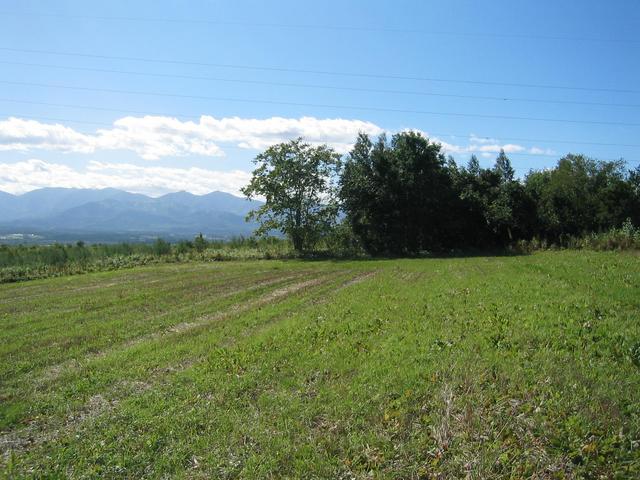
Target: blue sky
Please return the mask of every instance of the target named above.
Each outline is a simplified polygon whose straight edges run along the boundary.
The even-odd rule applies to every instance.
[[[584,153],[601,159],[625,158],[633,168],[640,158],[640,92],[640,3],[632,1],[408,1],[189,1],[167,1],[21,1],[0,3],[0,190],[18,193],[45,186],[114,187],[155,195],[178,189],[201,193],[213,190],[236,191],[247,180],[255,154],[268,144],[302,134],[311,142],[326,142],[345,152],[359,130],[375,134],[415,128],[439,140],[459,162],[466,162],[473,150],[485,165],[491,165],[498,148],[505,147],[518,174],[552,165],[566,152]]]

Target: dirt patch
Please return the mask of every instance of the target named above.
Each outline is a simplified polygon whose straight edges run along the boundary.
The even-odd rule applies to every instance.
[[[379,273],[376,269],[375,271],[366,272],[358,275],[348,280],[337,287],[335,291],[339,291],[349,287],[360,283],[368,279],[373,277]]]

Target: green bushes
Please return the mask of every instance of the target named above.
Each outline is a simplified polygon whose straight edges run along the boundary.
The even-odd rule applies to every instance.
[[[584,248],[596,250],[617,250],[640,249],[640,228],[635,227],[629,218],[624,223],[621,228],[615,228],[603,233],[595,233],[576,240],[577,244],[571,246],[574,248]]]
[[[282,239],[273,237],[260,239],[239,237],[228,240],[208,240],[202,235],[198,235],[193,241],[185,240],[172,244],[158,237],[152,244],[131,244],[127,243],[87,245],[80,241],[75,244],[57,244],[46,246],[0,245],[0,283],[13,282],[98,271],[112,270],[156,263],[200,261],[249,260],[283,258],[289,258],[295,256],[289,242]]]
[[[171,245],[167,242],[161,238],[159,238],[154,242],[153,247],[153,252],[156,256],[160,256],[167,255],[171,253]]]
[[[549,242],[545,239],[541,239],[537,236],[530,240],[521,240],[516,243],[515,250],[522,252],[529,252],[537,250],[558,249],[580,249],[601,251],[620,250],[640,250],[640,228],[633,225],[631,219],[627,219],[620,228],[614,228],[603,232],[586,234],[582,236],[564,235],[560,236],[556,242]]]

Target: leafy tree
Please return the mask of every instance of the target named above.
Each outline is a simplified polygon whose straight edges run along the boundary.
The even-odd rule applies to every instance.
[[[492,169],[481,168],[476,156],[472,156],[466,168],[459,168],[453,177],[455,189],[461,202],[458,213],[460,220],[461,237],[458,242],[463,246],[488,247],[503,246],[518,239],[531,237],[533,229],[532,224],[535,213],[535,208],[522,183],[515,178],[515,173],[505,152],[501,150]]]
[[[535,208],[524,187],[515,177],[515,172],[509,159],[502,148],[490,174],[493,178],[493,185],[489,192],[489,196],[486,207],[486,217],[488,224],[492,230],[498,243],[503,245],[509,243],[518,238],[527,238],[531,232],[531,219],[535,212]]]
[[[462,246],[484,247],[489,245],[493,245],[494,241],[487,213],[490,191],[495,181],[495,177],[490,170],[481,168],[476,156],[472,155],[466,167],[461,167],[455,170],[452,177],[453,185],[458,201],[458,207],[454,213],[457,220],[457,245]]]
[[[450,212],[449,208],[455,197],[450,178],[440,144],[434,143],[416,132],[403,132],[393,136],[389,143],[383,134],[374,144],[366,134],[360,135],[346,162],[340,184],[340,195],[345,213],[354,233],[368,252],[375,253],[413,254],[423,250],[434,250],[448,245]]]
[[[510,160],[505,153],[504,149],[501,149],[495,163],[494,170],[504,184],[505,183],[510,182],[514,180],[515,172],[511,165]]]
[[[634,225],[640,225],[640,164],[633,171],[629,171],[628,178],[628,182],[631,194],[631,202],[630,209],[632,213],[629,217]]]
[[[194,248],[199,252],[203,252],[207,247],[208,246],[208,242],[204,237],[202,233],[201,233],[195,237],[193,243]]]
[[[526,179],[526,188],[536,204],[538,221],[537,230],[538,235],[553,240],[560,240],[567,235],[577,235],[605,230],[619,226],[628,218],[637,219],[638,211],[638,202],[633,183],[633,174],[626,175],[623,161],[609,162],[598,161],[582,155],[569,154],[562,158],[554,169],[543,171],[531,172]]]
[[[152,249],[154,254],[158,256],[167,255],[171,253],[171,247],[170,243],[161,238],[157,238],[153,244]]]
[[[272,146],[257,156],[254,162],[257,166],[250,182],[242,191],[248,198],[261,197],[266,199],[265,205],[249,213],[248,219],[255,219],[261,224],[255,234],[264,235],[273,230],[278,230],[289,237],[296,251],[302,251],[312,248],[316,243],[334,224],[337,214],[337,204],[334,185],[340,165],[340,156],[332,149],[326,146],[313,146],[298,139]]]
[[[470,175],[477,176],[480,174],[481,168],[478,160],[475,154],[472,154],[469,161],[467,166],[467,170]]]

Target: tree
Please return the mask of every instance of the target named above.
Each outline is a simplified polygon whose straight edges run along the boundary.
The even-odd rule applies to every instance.
[[[492,169],[481,168],[476,157],[472,156],[466,168],[459,169],[454,177],[454,186],[461,203],[459,214],[462,224],[460,229],[463,233],[462,246],[490,247],[503,246],[521,238],[529,238],[532,234],[536,208],[521,182],[514,178],[515,173],[505,152],[501,150]]]
[[[503,183],[510,182],[514,180],[514,176],[515,172],[511,165],[511,163],[509,159],[505,153],[504,149],[500,149],[500,151],[495,163],[494,170],[499,176]]]
[[[152,246],[153,253],[158,256],[167,255],[171,253],[171,247],[170,243],[161,238],[157,238]]]
[[[448,246],[451,217],[450,207],[455,197],[444,156],[441,152],[441,146],[414,132],[403,132],[393,136],[389,143],[384,135],[374,144],[367,135],[361,134],[346,162],[340,184],[340,196],[343,208],[354,233],[368,252],[373,253],[413,254],[424,250],[432,250]]]
[[[203,252],[208,246],[208,242],[201,232],[200,234],[195,237],[193,243],[193,245],[197,252]]]
[[[620,226],[627,218],[638,219],[638,198],[633,185],[633,174],[625,171],[623,161],[608,162],[595,160],[582,155],[568,154],[560,160],[554,169],[544,171],[532,172],[527,176],[525,184],[530,196],[536,201],[538,222],[537,235],[553,240],[560,240],[567,235],[580,235],[590,232],[601,231]]]
[[[478,160],[475,154],[472,154],[469,161],[467,166],[467,170],[470,174],[475,176],[479,175],[481,168]]]
[[[336,221],[337,209],[335,183],[340,166],[340,156],[332,149],[324,145],[315,147],[299,139],[275,145],[258,155],[254,161],[257,167],[253,172],[251,182],[241,191],[249,198],[261,197],[266,200],[263,206],[249,213],[247,220],[254,219],[260,223],[256,235],[265,235],[274,230],[278,230],[287,236],[291,241],[295,250],[299,252],[311,249]]]

